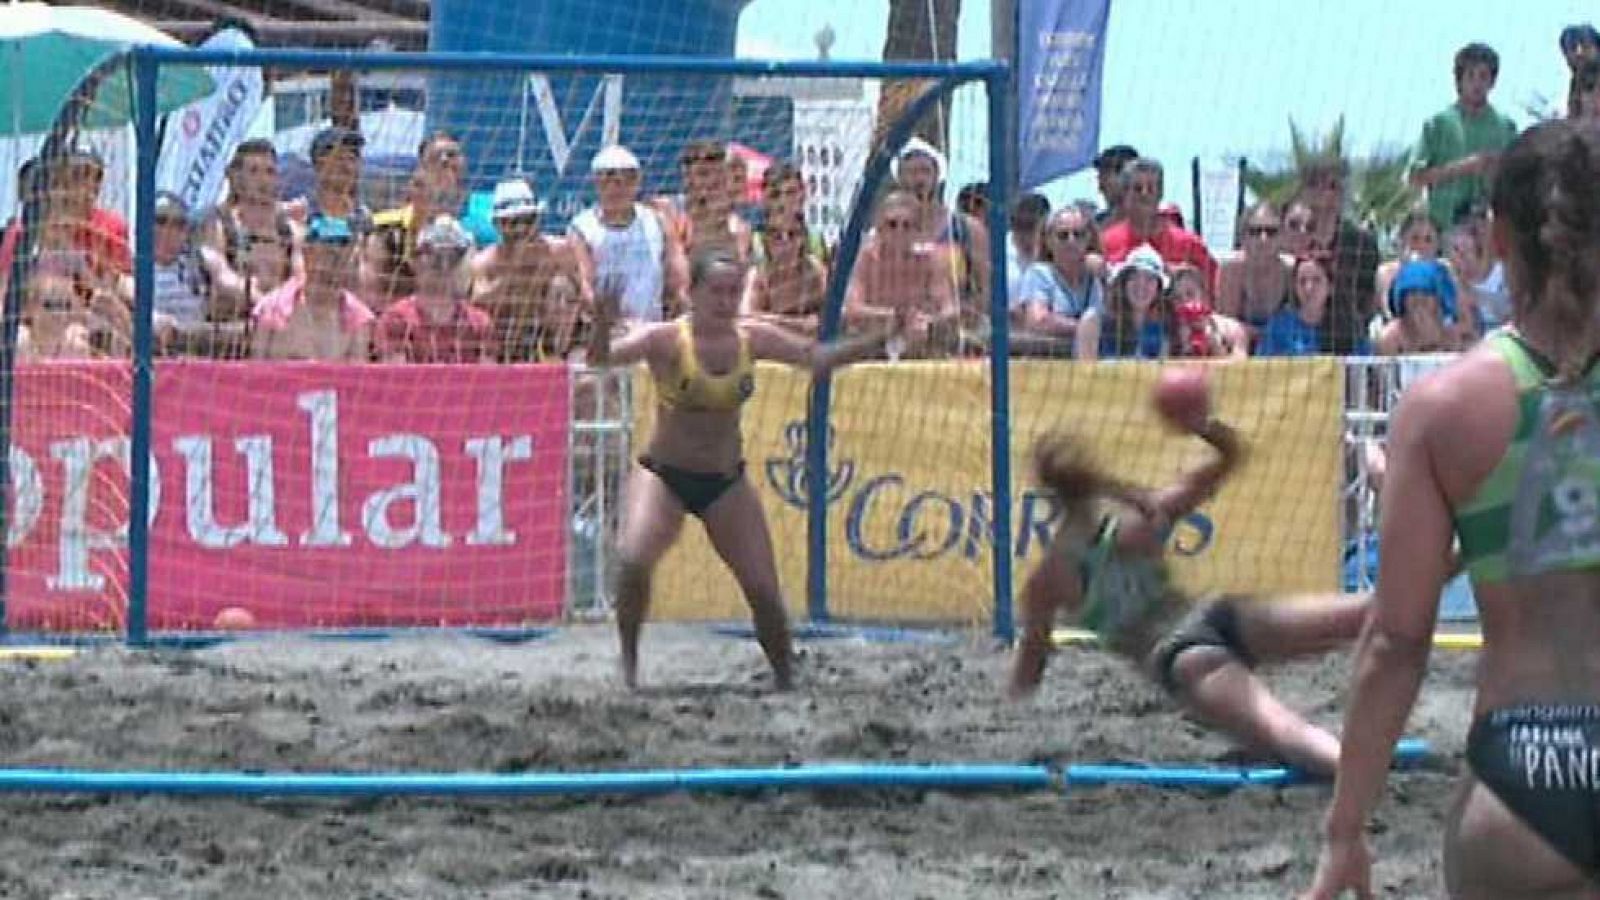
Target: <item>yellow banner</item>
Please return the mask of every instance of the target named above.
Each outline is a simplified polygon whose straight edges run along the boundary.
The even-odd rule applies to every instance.
[[[992,615],[989,370],[984,362],[950,361],[860,365],[835,376],[827,484],[829,611],[843,619],[896,622],[981,621]],[[1342,377],[1337,359],[1255,360],[1213,366],[1218,413],[1242,431],[1250,456],[1216,499],[1179,524],[1171,537],[1170,556],[1178,583],[1195,592],[1223,590],[1258,593],[1336,589],[1339,579]],[[1147,402],[1159,364],[1130,362],[1090,365],[1039,360],[1011,364],[1012,527],[1004,542],[1013,559],[1017,589],[1049,540],[1056,513],[1053,502],[1033,486],[1029,458],[1036,437],[1063,428],[1083,438],[1106,470],[1136,482],[1158,486],[1210,452],[1198,440],[1169,433]],[[781,583],[795,615],[805,611],[807,541],[804,425],[810,385],[808,373],[763,364],[744,421],[748,475],[761,495],[772,531]],[[652,618],[697,620],[742,618],[747,612],[738,588],[693,520],[657,572]],[[636,379],[637,437],[647,442],[655,406],[649,380],[642,369]]]

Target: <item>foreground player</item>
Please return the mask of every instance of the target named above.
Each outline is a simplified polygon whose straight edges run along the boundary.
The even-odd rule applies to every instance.
[[[1041,441],[1034,452],[1037,476],[1063,507],[1064,523],[1024,588],[1022,634],[1015,657],[1009,692],[1016,698],[1037,688],[1051,649],[1051,635],[1057,611],[1064,608],[1076,622],[1096,632],[1105,646],[1135,662],[1192,712],[1252,750],[1269,754],[1304,770],[1329,776],[1338,764],[1339,740],[1283,705],[1250,670],[1254,665],[1323,653],[1357,638],[1367,612],[1365,599],[1332,595],[1264,600],[1229,595],[1196,604],[1171,584],[1163,555],[1168,528],[1215,493],[1237,465],[1243,452],[1233,428],[1209,416],[1209,404],[1198,372],[1169,373],[1157,394],[1173,386],[1190,394],[1185,409],[1164,411],[1172,424],[1204,440],[1217,452],[1214,459],[1190,471],[1166,489],[1152,490],[1123,484],[1097,470],[1069,438],[1054,435]]]
[[[760,319],[738,319],[747,266],[727,251],[715,250],[696,256],[690,267],[690,313],[672,322],[643,325],[613,340],[618,298],[615,291],[601,291],[587,358],[593,366],[621,366],[644,361],[653,375],[658,403],[655,429],[630,478],[620,530],[616,610],[624,681],[636,687],[638,639],[649,601],[651,571],[677,538],[686,512],[701,519],[711,543],[733,573],[752,610],[757,639],[771,665],[778,688],[791,687],[791,643],[769,532],[759,497],[745,476],[739,411],[754,391],[754,362],[771,360],[809,369],[818,377],[840,366],[877,356],[890,333],[827,344],[802,337]]]
[[[1469,732],[1461,794],[1445,826],[1445,880],[1452,898],[1592,898],[1600,895],[1600,561],[1600,375],[1594,368],[1600,334],[1600,132],[1595,125],[1555,120],[1525,131],[1500,158],[1491,192],[1492,235],[1513,291],[1512,325],[1405,392],[1393,418],[1382,504],[1379,575],[1372,620],[1356,663],[1338,780],[1324,824],[1324,844],[1310,900],[1331,900],[1347,891],[1372,897],[1366,823],[1383,789],[1392,741],[1404,725],[1426,670],[1440,589],[1448,576],[1453,539],[1472,579],[1483,635],[1474,723]]]

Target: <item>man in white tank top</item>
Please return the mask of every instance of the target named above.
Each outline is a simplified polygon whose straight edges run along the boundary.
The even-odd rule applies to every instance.
[[[689,268],[680,243],[655,210],[638,201],[641,183],[640,163],[624,146],[610,146],[597,153],[590,166],[596,181],[599,203],[574,217],[568,228],[583,276],[593,292],[612,282],[620,286],[622,319],[652,323],[672,316],[684,307]]]

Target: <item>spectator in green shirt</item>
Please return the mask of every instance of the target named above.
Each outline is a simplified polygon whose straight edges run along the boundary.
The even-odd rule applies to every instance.
[[[1498,77],[1499,55],[1487,45],[1475,43],[1463,47],[1455,56],[1454,73],[1458,101],[1426,121],[1412,163],[1411,184],[1427,189],[1429,214],[1441,234],[1453,226],[1457,211],[1487,197],[1487,178],[1500,154],[1518,134],[1514,123],[1488,103],[1488,95]]]

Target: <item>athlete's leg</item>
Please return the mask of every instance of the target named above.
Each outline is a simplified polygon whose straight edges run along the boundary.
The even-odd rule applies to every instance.
[[[1277,699],[1262,680],[1221,645],[1196,645],[1180,651],[1173,660],[1171,678],[1176,696],[1197,717],[1254,752],[1265,753],[1303,770],[1330,776],[1336,772],[1340,749],[1338,739],[1326,730],[1316,726]]]
[[[1339,753],[1338,739],[1282,703],[1249,667],[1262,662],[1276,662],[1326,653],[1356,640],[1369,610],[1366,596],[1310,595],[1262,600],[1234,596],[1217,600],[1184,629],[1191,633],[1176,634],[1177,652],[1156,663],[1168,669],[1157,673],[1194,714],[1254,751],[1267,753],[1308,771],[1331,776],[1336,771]]]
[[[631,688],[637,685],[637,653],[640,630],[649,604],[652,570],[679,535],[685,513],[684,508],[659,477],[636,464],[630,474],[618,541],[618,566],[615,610],[621,648],[621,665],[625,683]]]
[[[1037,688],[1049,656],[1053,649],[1052,636],[1058,610],[1064,606],[1075,611],[1081,604],[1081,590],[1078,577],[1062,548],[1053,542],[1030,574],[1023,588],[1021,610],[1020,633],[1015,652],[1007,692],[1013,699],[1027,695]]]
[[[1359,637],[1370,610],[1370,595],[1323,594],[1319,595],[1296,595],[1268,598],[1232,598],[1222,601],[1231,605],[1239,641],[1247,658],[1258,663],[1280,662],[1320,655],[1351,644]]]
[[[772,668],[776,686],[783,691],[792,686],[792,645],[787,616],[780,591],[769,529],[758,495],[747,479],[741,476],[738,481],[715,500],[702,516],[708,537],[737,580],[751,610],[758,641]]]

